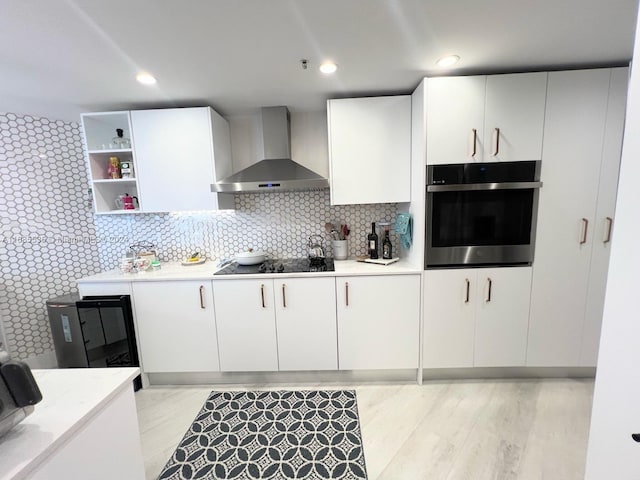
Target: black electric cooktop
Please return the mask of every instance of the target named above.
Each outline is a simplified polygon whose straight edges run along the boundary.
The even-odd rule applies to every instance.
[[[334,271],[334,262],[332,258],[327,258],[322,262],[312,262],[307,258],[287,258],[285,259],[269,259],[260,264],[252,265],[240,265],[235,262],[230,264],[213,274],[216,275],[251,274],[270,273],[268,274],[279,273],[284,273],[317,272]]]

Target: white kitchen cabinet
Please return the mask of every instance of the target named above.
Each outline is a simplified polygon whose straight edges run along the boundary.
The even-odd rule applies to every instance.
[[[547,72],[481,76],[429,78],[427,82],[427,164],[433,164],[537,160],[541,158],[547,78]]]
[[[330,191],[332,205],[410,202],[410,191],[411,167],[411,96],[394,96],[340,99],[328,100],[327,107],[329,137]]]
[[[264,279],[229,280],[214,280],[213,285],[221,369],[226,372],[239,371],[278,371],[278,359],[273,288],[273,280],[266,278]]]
[[[137,339],[141,358],[142,367],[145,373],[196,372],[214,372],[220,370],[218,356],[215,319],[211,286],[211,281],[164,281],[162,282],[132,282],[132,287],[138,335]]]
[[[231,174],[231,154],[228,122],[209,107],[196,107],[131,111],[131,123],[135,143],[139,188],[143,210],[147,212],[159,212],[205,210],[213,210],[221,208],[233,208],[233,195],[212,193],[211,186],[218,179]]]
[[[340,277],[336,278],[338,334],[338,364],[340,370],[373,369],[418,369],[419,347],[420,275],[382,275],[380,276],[362,276]]]
[[[275,279],[214,280],[214,294],[218,329],[221,367],[223,371],[260,371],[337,370],[336,314],[335,309],[335,278],[287,278],[279,277]]]
[[[595,366],[602,313],[610,244],[610,232],[613,222],[625,104],[627,68],[550,72],[549,76],[541,177],[543,186],[540,192],[533,277],[530,326],[527,357],[527,366]]]
[[[525,362],[527,333],[530,299],[531,267],[510,267],[506,268],[455,269],[429,270],[425,272],[424,296],[424,321],[423,366],[427,368],[445,368],[523,366]]]
[[[336,313],[335,302],[335,280],[332,276],[321,278],[278,278],[273,280],[275,301],[279,371],[298,370],[338,370]]]
[[[122,214],[137,213],[141,211],[139,203],[134,205],[135,210],[123,210],[121,205],[117,204],[117,198],[126,194],[138,199],[137,162],[132,142],[130,115],[128,111],[86,113],[81,115],[82,129],[87,159],[87,166],[93,199],[94,211],[99,214]],[[121,164],[127,162],[131,167],[131,174],[125,178],[112,178],[119,175],[112,175],[109,168],[112,157]],[[123,129],[122,138],[128,140],[128,144],[123,145],[112,138],[117,137],[116,129]]]

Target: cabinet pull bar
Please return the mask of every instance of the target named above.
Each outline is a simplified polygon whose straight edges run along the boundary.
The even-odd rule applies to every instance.
[[[470,292],[470,282],[468,278],[465,278],[466,288],[466,294],[464,303],[469,303],[469,302],[470,296],[469,298]]]
[[[477,136],[477,131],[475,128],[471,130],[471,134],[470,138],[471,142],[469,150],[469,156],[473,158],[476,154]]]
[[[345,294],[346,306],[349,306],[349,286],[348,282],[345,282]]]
[[[582,218],[583,232],[581,241],[578,243],[581,245],[585,244],[587,242],[588,228],[589,221],[585,218]]]
[[[264,294],[264,284],[261,284],[261,299],[262,307],[265,308],[266,308]]]
[[[492,288],[492,280],[491,278],[487,278],[488,284],[488,292],[486,300],[487,303],[491,302]]]
[[[199,288],[199,292],[200,304],[201,309],[205,309],[203,293],[204,289],[204,286],[200,286]]]
[[[286,285],[284,284],[282,284],[282,293],[283,303],[283,307],[286,308],[286,295],[285,291],[286,289]]]
[[[610,217],[606,217],[605,219],[607,223],[607,227],[605,239],[604,239],[603,243],[609,243],[611,240],[611,236],[613,219]]]
[[[499,127],[494,129],[494,134],[493,143],[494,147],[492,155],[497,156],[499,152],[499,145],[500,131]]]

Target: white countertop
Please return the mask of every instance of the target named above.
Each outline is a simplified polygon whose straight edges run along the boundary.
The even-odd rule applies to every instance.
[[[132,388],[132,381],[139,373],[139,368],[86,368],[82,369],[67,369],[33,370],[34,377],[43,395],[43,400],[34,406],[35,411],[0,439],[0,479],[15,479],[24,478],[46,459],[62,446],[112,399],[125,388]]]
[[[185,266],[178,262],[163,263],[161,269],[157,271],[148,271],[140,273],[123,273],[118,270],[113,270],[78,279],[77,283],[150,281],[184,280],[221,279],[236,279],[287,277],[349,276],[366,275],[379,275],[418,274],[423,271],[402,260],[388,265],[382,265],[359,262],[355,260],[335,260],[335,272],[308,272],[280,274],[276,273],[229,275],[213,276],[218,269],[218,261],[214,260],[198,265],[191,265]]]

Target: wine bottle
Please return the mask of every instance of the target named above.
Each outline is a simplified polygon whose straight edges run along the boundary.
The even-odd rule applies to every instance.
[[[385,229],[385,236],[383,241],[382,250],[382,258],[385,259],[391,259],[392,257],[392,244],[389,237],[389,228]]]
[[[378,236],[375,231],[375,221],[372,224],[372,231],[367,238],[368,242],[368,246],[369,258],[374,259],[378,259]]]

